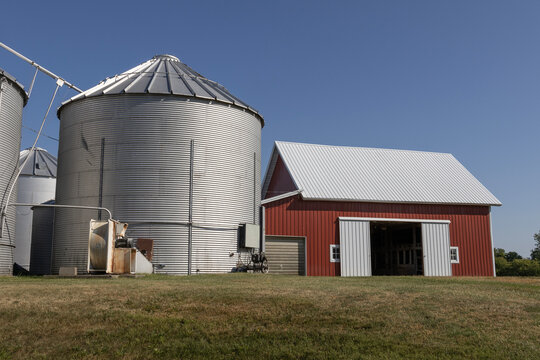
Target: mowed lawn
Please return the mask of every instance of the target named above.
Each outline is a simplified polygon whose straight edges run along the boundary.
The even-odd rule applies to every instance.
[[[0,278],[0,358],[105,359],[274,359],[376,359],[429,358],[540,359],[540,278],[438,278],[408,277],[334,278],[277,276],[248,274],[223,275],[200,275],[188,277],[152,276],[141,278],[95,279],[54,279],[14,277]]]

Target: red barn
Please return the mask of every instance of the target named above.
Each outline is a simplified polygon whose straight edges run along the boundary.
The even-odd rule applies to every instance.
[[[263,184],[263,198],[265,230],[265,250],[268,258],[270,272],[319,276],[423,275],[430,276],[494,276],[494,264],[490,209],[502,204],[458,161],[450,154],[428,152],[276,142]]]

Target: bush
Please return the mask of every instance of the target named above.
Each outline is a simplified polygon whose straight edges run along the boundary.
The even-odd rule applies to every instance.
[[[510,266],[509,262],[503,257],[496,257],[495,259],[496,275],[499,276],[508,276],[508,270]]]
[[[517,276],[540,276],[540,262],[534,260],[524,259],[515,259],[510,265],[511,271]]]
[[[501,257],[496,257],[495,260],[496,272],[497,276],[540,276],[540,262],[534,260],[524,259],[516,259],[509,263],[505,258]]]

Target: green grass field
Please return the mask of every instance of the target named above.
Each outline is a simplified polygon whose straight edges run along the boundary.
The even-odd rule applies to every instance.
[[[211,275],[203,275],[187,277],[151,276],[143,278],[87,279],[0,278],[0,359],[29,358],[74,359],[82,358],[99,359],[249,359],[374,359],[431,358],[540,359],[540,278],[448,278],[398,277],[345,278],[292,277],[248,274]]]

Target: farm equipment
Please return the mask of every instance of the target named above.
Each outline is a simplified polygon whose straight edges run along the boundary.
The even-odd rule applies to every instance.
[[[237,265],[235,271],[238,272],[255,272],[268,273],[268,264],[266,256],[264,252],[256,252],[252,250],[249,254],[247,263],[242,259],[242,255],[239,252]]]

